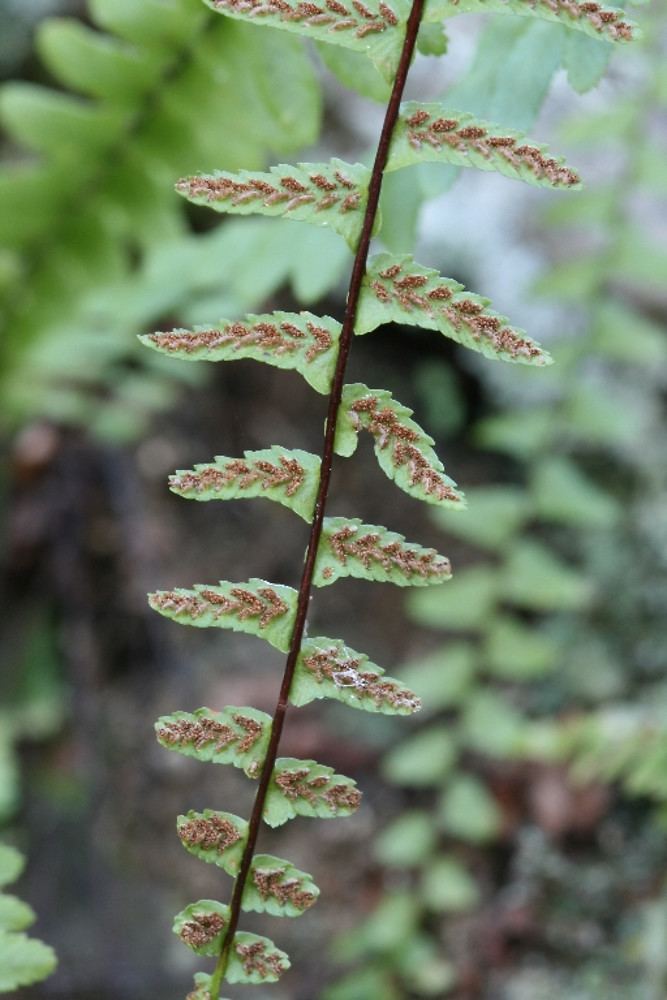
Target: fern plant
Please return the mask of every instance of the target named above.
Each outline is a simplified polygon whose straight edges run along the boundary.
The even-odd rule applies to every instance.
[[[311,524],[299,588],[254,579],[155,592],[149,599],[154,610],[184,625],[233,629],[260,637],[288,655],[275,710],[271,716],[246,706],[178,713],[157,720],[157,737],[164,747],[202,760],[235,765],[258,783],[249,820],[226,811],[191,812],[178,819],[178,835],[187,850],[231,875],[234,881],[229,904],[207,899],[188,905],[176,918],[174,932],[199,954],[215,958],[214,972],[197,974],[191,1000],[218,1000],[223,983],[275,982],[290,965],[287,956],[270,940],[239,928],[244,911],[298,916],[314,903],[319,892],[310,877],[287,860],[256,853],[262,823],[276,827],[297,816],[328,818],[349,815],[359,807],[361,795],[353,780],[316,761],[279,757],[287,708],[327,696],[375,713],[410,714],[419,708],[419,698],[338,638],[311,637],[305,629],[313,590],[345,576],[423,588],[451,577],[448,559],[383,527],[350,517],[331,517],[327,508],[334,456],[351,457],[362,431],[371,434],[380,468],[402,491],[426,503],[461,511],[465,500],[434,451],[432,439],[388,391],[344,382],[353,334],[366,334],[389,322],[430,329],[487,357],[537,366],[551,362],[539,345],[491,309],[487,301],[403,254],[369,257],[384,175],[418,162],[479,165],[552,187],[575,187],[579,182],[576,173],[529,140],[443,106],[401,101],[420,27],[462,11],[485,9],[555,19],[600,38],[628,41],[634,29],[621,12],[586,3],[464,3],[415,1],[294,3],[283,0],[209,0],[211,9],[231,17],[297,33],[366,54],[392,87],[372,168],[340,161],[275,166],[269,171],[223,171],[183,178],[176,188],[186,199],[224,213],[258,213],[330,227],[347,241],[354,255],[343,322],[306,313],[276,313],[151,334],[143,342],[169,356],[210,361],[252,358],[302,373],[314,389],[329,397],[321,457],[276,446],[238,458],[222,457],[173,475],[170,488],[184,497],[207,500],[263,496],[288,506]]]
[[[52,973],[56,965],[56,957],[52,949],[41,941],[29,937],[23,932],[35,921],[35,915],[30,906],[11,894],[0,892],[0,993],[7,993],[44,979]],[[1,889],[15,881],[21,874],[24,864],[23,856],[13,847],[0,843],[0,885]]]

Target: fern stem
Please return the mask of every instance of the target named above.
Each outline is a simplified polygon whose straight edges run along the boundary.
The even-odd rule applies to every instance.
[[[359,298],[380,198],[383,176],[424,9],[425,0],[413,0],[401,53],[377,148],[368,190],[368,195],[362,227],[351,273],[335,371],[329,400],[319,482],[312,523],[298,595],[296,615],[278,700],[274,711],[270,737],[249,822],[248,837],[234,886],[230,907],[230,917],[210,986],[211,1000],[217,1000],[228,962],[241,911],[243,894],[255,851],[268,789],[277,756],[298,656],[300,652],[311,594],[317,553],[322,531],[332,473],[335,437],[347,363],[352,341]]]

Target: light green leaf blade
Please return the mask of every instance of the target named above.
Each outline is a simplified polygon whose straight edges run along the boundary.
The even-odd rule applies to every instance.
[[[212,463],[199,464],[192,470],[180,470],[169,478],[170,489],[181,497],[202,501],[263,497],[277,502],[291,509],[306,521],[311,523],[319,479],[320,457],[302,450],[290,450],[277,445],[270,448],[256,451],[245,451],[243,458],[216,457]]]
[[[39,28],[37,39],[38,50],[48,68],[62,83],[87,96],[122,101],[136,100],[136,95],[150,85],[157,68],[154,58],[147,52],[140,55],[138,50],[118,39],[89,28],[74,18],[49,18]]]
[[[568,82],[577,93],[584,93],[597,85],[606,72],[614,47],[608,42],[588,37],[579,32],[568,29],[565,41],[563,64],[568,76]]]
[[[206,206],[223,213],[278,216],[329,227],[342,236],[354,250],[362,224],[370,172],[363,164],[349,164],[337,159],[324,163],[302,163],[295,165],[282,164],[274,166],[267,172],[240,171],[235,173],[224,171],[184,178],[177,182],[176,190],[193,203]]]
[[[287,954],[276,947],[272,941],[268,938],[247,932],[239,932],[235,934],[225,978],[230,983],[258,984],[276,982],[284,972],[291,968]]]
[[[390,867],[405,868],[424,864],[436,847],[438,835],[431,816],[427,811],[413,809],[401,813],[397,819],[382,829],[376,842],[375,849],[376,856],[382,864]]]
[[[382,966],[362,967],[353,971],[327,988],[322,995],[322,1000],[376,1000],[379,996],[386,1000],[403,1000],[403,993],[397,990],[391,970]]]
[[[223,937],[229,921],[229,907],[214,900],[200,900],[187,906],[174,917],[173,932],[198,955],[216,956],[220,953]]]
[[[531,490],[537,512],[543,519],[584,528],[612,528],[620,516],[620,508],[613,496],[601,489],[584,474],[573,461],[564,456],[544,456],[532,467]]]
[[[407,20],[408,5],[403,0],[389,0],[385,3],[367,0],[363,3],[351,3],[346,0],[330,0],[304,5],[294,0],[283,0],[279,3],[266,4],[259,0],[204,0],[214,11],[233,17],[297,33],[303,36],[351,49],[368,55],[376,64],[387,80],[391,80],[396,68],[401,47],[403,32],[401,21]]]
[[[546,0],[454,0],[427,0],[425,21],[436,21],[464,13],[492,13],[534,17],[556,22],[585,33],[596,39],[618,42],[629,42],[640,36],[636,25],[625,17],[625,11],[597,3],[593,4],[580,0],[558,0],[554,3]]]
[[[448,642],[447,644],[431,653],[407,663],[400,671],[400,679],[409,685],[423,701],[424,711],[430,713],[462,704],[468,696],[479,660],[479,651],[474,644],[467,642]],[[456,576],[453,585],[459,580]]]
[[[565,164],[563,159],[550,156],[543,147],[526,138],[522,133],[489,123],[469,113],[457,111],[437,103],[406,102],[402,106],[392,141],[387,170],[398,170],[414,164],[426,162],[447,163],[498,172],[512,178],[538,186],[573,189],[580,187],[580,179],[577,173]]]
[[[361,800],[361,795],[352,779],[334,773],[332,768],[313,761],[290,758],[278,758],[269,787],[263,815],[265,822],[272,827],[277,827],[297,816],[320,818],[332,818],[349,815],[357,809]]]
[[[468,749],[497,759],[514,758],[519,750],[526,726],[526,718],[500,693],[481,689],[474,693],[466,705],[461,722],[460,735],[461,743]]]
[[[15,848],[7,844],[0,843],[0,887],[13,883],[19,878],[25,866],[25,860],[22,854]]]
[[[476,905],[479,897],[479,891],[475,881],[465,867],[453,856],[443,856],[438,858],[424,871],[421,883],[421,897],[428,909],[438,913],[460,912],[470,910]]]
[[[495,675],[506,680],[527,681],[544,675],[556,666],[561,651],[557,642],[534,624],[527,626],[512,616],[497,615],[493,618],[487,633],[484,651],[487,668]]]
[[[243,896],[243,907],[245,911],[265,912],[275,916],[297,917],[301,915],[317,901],[319,890],[309,874],[299,870],[288,861],[266,854],[257,854],[253,860]]]
[[[399,586],[426,586],[443,582],[451,577],[450,561],[433,550],[406,541],[403,535],[390,531],[382,526],[365,524],[359,518],[325,517],[313,578],[314,586],[325,587],[344,577],[351,577],[379,582],[389,582]]]
[[[52,973],[58,963],[53,949],[38,940],[30,938],[23,933],[0,932],[0,992],[9,992],[42,980]]]
[[[501,821],[500,812],[495,800],[490,794],[480,780],[472,776],[460,775],[455,778],[443,793],[439,808],[439,818],[443,827],[449,834],[474,843],[482,843],[491,839],[498,833]]]
[[[560,67],[562,44],[565,29],[557,25],[519,17],[490,18],[481,36],[474,59],[468,71],[447,92],[447,102],[452,106],[505,126],[524,131],[532,127],[548,92],[553,76]]]
[[[398,889],[380,900],[379,905],[372,911],[363,924],[346,933],[338,945],[338,956],[347,962],[368,955],[380,957],[386,962],[395,960],[396,955],[403,951],[404,941],[413,941],[420,917],[419,904],[414,893]],[[372,1000],[381,996],[384,1000],[385,992],[372,994]],[[359,994],[344,994],[350,1000]]]
[[[34,912],[30,906],[18,898],[4,893],[0,893],[0,932],[9,931],[22,931],[31,926],[36,918]]]
[[[215,865],[231,875],[237,875],[247,836],[248,824],[244,819],[230,813],[206,809],[201,813],[191,810],[185,815],[180,815],[177,820],[177,833],[184,847],[192,854],[204,861]]]
[[[458,754],[458,749],[455,740],[444,725],[434,725],[417,733],[393,747],[383,760],[382,771],[387,780],[400,786],[425,787],[440,786],[454,765]]]
[[[500,590],[505,600],[518,606],[538,611],[578,610],[589,601],[592,595],[591,581],[556,557],[542,544],[522,539],[513,548],[502,571]]]
[[[465,347],[481,353],[489,358],[540,366],[551,363],[549,355],[521,331],[511,327],[505,318],[488,308],[488,300],[465,290],[458,282],[441,277],[437,271],[417,265],[411,256],[382,254],[372,258],[364,278],[355,332],[363,335],[386,323],[392,322],[435,330]]]
[[[344,386],[335,441],[335,452],[344,457],[352,456],[357,446],[359,433],[363,430],[373,435],[375,454],[382,470],[400,489],[419,500],[435,505],[460,509],[465,506],[464,496],[456,488],[456,483],[445,474],[444,466],[433,449],[434,440],[411,418],[413,411],[396,400],[385,390],[372,390],[360,382]]]
[[[34,151],[49,154],[60,160],[70,163],[76,150],[79,155],[99,155],[100,150],[106,148],[122,124],[122,117],[117,110],[97,106],[72,95],[59,92],[46,87],[21,81],[4,84],[0,92],[0,121],[14,138]]]
[[[380,103],[386,103],[391,93],[391,84],[372,61],[365,54],[331,44],[318,42],[316,46],[320,56],[325,65],[337,78],[344,86],[355,91],[363,96]]]
[[[246,94],[244,98],[233,95],[233,108],[239,108],[242,100],[247,118],[246,129],[255,129],[264,140],[268,148],[277,152],[298,150],[317,142],[320,134],[322,114],[322,100],[321,87],[309,52],[300,38],[271,31],[263,31],[247,24],[227,21],[223,26],[235,49],[239,51],[248,77]],[[241,166],[252,165],[246,158],[239,161]],[[215,72],[217,61],[214,56],[210,72]],[[211,160],[215,166],[221,161]],[[236,122],[241,125],[237,114]]]
[[[527,519],[530,514],[530,497],[518,487],[506,486],[486,486],[472,488],[466,492],[467,508],[465,517],[458,517],[448,510],[435,511],[433,517],[435,523],[445,531],[478,547],[492,551],[503,551],[512,543],[521,526]]]
[[[149,593],[149,604],[157,612],[177,622],[201,628],[210,627],[227,628],[261,637],[283,652],[288,651],[296,608],[297,592],[292,588],[253,578],[248,583],[238,584],[222,580],[219,585],[195,585],[193,590],[179,589]]]
[[[594,345],[597,350],[615,360],[648,367],[662,365],[667,357],[667,345],[662,327],[645,316],[615,300],[597,304],[595,320]]]
[[[524,461],[533,457],[549,445],[557,431],[558,425],[554,418],[554,410],[552,405],[543,405],[513,409],[484,419],[477,424],[474,433],[474,438],[477,443],[489,449],[508,453]]]
[[[417,45],[418,51],[427,56],[438,56],[443,55],[447,52],[449,40],[443,25],[436,22],[422,22],[419,29],[417,40]]]
[[[190,5],[182,0],[143,0],[140,5],[133,0],[90,0],[89,4],[93,18],[97,24],[135,43],[161,45],[168,39],[179,41],[193,29],[193,20],[195,26],[203,20],[207,13],[202,10],[198,15]]]
[[[410,616],[415,622],[430,628],[461,631],[480,628],[489,620],[501,592],[501,582],[497,571],[494,567],[482,565],[470,567],[459,571],[447,585],[440,588],[435,588],[408,595],[408,607]]]
[[[219,712],[206,708],[201,708],[192,713],[178,711],[158,719],[155,725],[157,739],[161,746],[204,762],[230,764],[243,769],[247,776],[253,778],[257,777],[265,756],[270,733],[271,717],[265,713],[250,707],[226,707]]]
[[[368,657],[349,648],[340,640],[319,637],[306,639],[302,645],[297,661],[293,683],[290,692],[290,703],[299,707],[321,698],[329,697],[355,708],[377,713],[406,715],[414,713],[421,707],[420,699],[400,681],[385,675],[383,670],[370,661]]]
[[[329,391],[335,365],[341,325],[328,316],[320,317],[308,312],[295,313],[275,312],[269,314],[249,315],[242,321],[223,320],[215,327],[196,326],[193,330],[178,329],[168,332],[159,332],[139,337],[142,343],[172,357],[193,361],[229,361],[250,358],[283,369],[297,370],[316,391],[326,395]]]

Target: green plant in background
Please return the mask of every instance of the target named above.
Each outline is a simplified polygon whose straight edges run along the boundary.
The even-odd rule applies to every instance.
[[[283,221],[226,224],[217,231],[194,237],[169,185],[174,175],[192,169],[261,167],[271,154],[292,152],[318,138],[321,99],[319,83],[299,38],[213,15],[196,0],[132,3],[89,0],[90,27],[72,18],[47,18],[37,29],[37,50],[47,72],[72,93],[18,80],[0,88],[0,120],[7,134],[24,152],[11,151],[0,169],[0,197],[4,208],[0,231],[0,315],[4,329],[0,357],[0,425],[14,427],[37,415],[88,429],[104,439],[127,440],[141,436],[151,415],[169,407],[196,375],[194,370],[138,351],[134,337],[165,318],[190,325],[215,312],[239,316],[287,283],[300,304],[312,304],[337,285],[346,259],[343,244],[327,229],[313,229],[299,243],[288,238]],[[604,70],[611,46],[594,27],[595,11],[586,14],[588,35],[569,27],[573,14],[562,14],[557,24],[519,16],[497,20],[482,34],[476,59],[448,94],[448,105],[509,127],[530,128],[557,69],[562,65],[576,90],[591,86]],[[382,238],[389,250],[412,250],[420,205],[449,186],[457,173],[456,157],[449,168],[424,162],[391,174],[384,185]],[[379,101],[387,100],[390,83],[363,48],[374,32],[344,48],[323,25],[316,44],[319,57],[344,84]],[[440,17],[462,8],[431,10],[417,40],[423,54],[439,55],[447,47]],[[502,6],[505,13],[523,14],[522,4]]]
[[[56,957],[52,949],[40,941],[29,937],[23,932],[34,922],[35,916],[31,908],[20,899],[3,891],[0,895],[0,993],[6,993],[44,979],[52,973],[56,965]],[[20,876],[25,860],[18,851],[8,845],[0,843],[0,888],[12,883]]]
[[[667,354],[656,295],[667,268],[664,252],[638,232],[629,203],[639,195],[659,202],[666,194],[660,151],[648,137],[666,102],[661,47],[653,44],[643,69],[647,85],[608,112],[575,119],[565,130],[569,141],[601,144],[618,168],[592,189],[550,206],[551,224],[586,226],[587,253],[556,266],[537,287],[574,303],[586,328],[556,344],[559,363],[544,374],[548,384],[538,400],[517,376],[500,380],[503,412],[481,422],[474,435],[482,451],[499,450],[513,462],[501,483],[468,489],[469,513],[460,519],[445,510],[433,512],[434,523],[472,548],[472,562],[446,586],[411,596],[407,612],[417,624],[450,634],[443,647],[397,672],[422,698],[425,708],[418,730],[387,752],[382,767],[387,779],[418,794],[418,803],[382,831],[375,855],[386,868],[386,894],[364,924],[343,936],[336,947],[340,959],[365,965],[329,991],[330,1000],[403,995],[402,988],[423,996],[438,996],[456,985],[461,968],[443,959],[442,939],[455,941],[457,918],[476,909],[493,890],[478,846],[489,845],[503,833],[505,808],[497,797],[498,763],[571,762],[575,779],[620,783],[625,794],[665,802],[665,687],[657,678],[664,665],[663,628],[647,605],[650,588],[665,577],[663,566],[631,568],[651,539],[660,547],[664,521],[655,517],[664,498],[664,453],[659,431]],[[637,996],[663,996],[665,971],[650,948],[641,948],[620,922],[613,929],[616,965],[606,974],[607,950],[579,961],[589,979],[536,978],[533,989],[580,989],[585,997],[608,996],[621,965],[642,970]],[[588,877],[553,849],[541,878],[558,871],[565,882]],[[659,924],[665,902],[635,907],[642,928]],[[635,850],[626,870],[617,872],[619,880],[638,880]],[[658,12],[646,18],[651,39],[660,38]],[[642,865],[662,864],[650,844]],[[454,951],[463,969],[468,959],[460,941]],[[495,403],[499,394],[498,378],[487,390]],[[576,890],[570,885],[566,905],[572,910]]]
[[[131,333],[213,289],[207,261],[214,258],[219,290],[221,261],[232,255],[215,236],[194,247],[181,206],[170,190],[173,177],[195,167],[261,166],[270,152],[288,153],[317,139],[321,101],[316,77],[300,42],[286,35],[272,36],[250,26],[215,17],[196,0],[147,0],[141,3],[92,0],[88,9],[98,31],[73,18],[49,18],[39,28],[36,46],[48,71],[74,94],[23,81],[9,82],[0,91],[0,119],[8,135],[28,151],[28,157],[4,163],[0,176],[0,198],[3,208],[0,230],[0,313],[3,317],[2,365],[4,421],[20,421],[35,412],[129,436],[122,412],[131,406],[135,421],[172,401],[180,378],[159,359],[135,360]],[[118,400],[99,404],[112,385]],[[172,270],[176,253],[186,265],[182,272]],[[254,231],[253,253],[263,235]]]
[[[289,958],[268,939],[237,929],[243,910],[297,916],[315,902],[317,891],[309,876],[281,859],[255,853],[261,825],[278,826],[299,815],[325,818],[349,814],[359,806],[360,794],[352,780],[315,761],[278,757],[288,703],[299,705],[327,696],[358,708],[389,714],[412,714],[420,705],[414,694],[339,640],[307,636],[306,621],[312,590],[346,576],[422,587],[450,578],[449,560],[380,526],[362,523],[361,519],[326,516],[334,454],[352,456],[362,430],[372,435],[379,466],[397,486],[413,497],[442,508],[461,509],[463,499],[432,448],[433,441],[388,392],[343,382],[353,334],[366,334],[391,321],[431,329],[487,357],[540,366],[551,360],[539,346],[488,307],[488,302],[403,254],[368,257],[373,232],[379,227],[378,209],[384,173],[429,161],[447,164],[472,163],[552,187],[579,185],[576,173],[524,138],[442,105],[400,102],[420,27],[476,5],[443,3],[346,4],[331,0],[323,4],[262,4],[260,0],[210,0],[214,11],[328,41],[367,55],[392,88],[372,169],[339,161],[275,166],[269,172],[220,170],[179,180],[177,190],[191,201],[225,213],[278,215],[329,227],[344,238],[355,254],[343,323],[308,313],[273,313],[144,336],[143,342],[170,356],[209,361],[251,358],[298,371],[328,399],[322,458],[276,446],[238,458],[222,457],[171,477],[173,491],[199,501],[263,495],[289,506],[312,524],[299,589],[257,580],[157,592],[150,597],[151,607],[175,621],[197,627],[229,628],[261,637],[288,655],[278,700],[272,717],[248,707],[176,713],[157,720],[157,736],[165,747],[205,761],[234,764],[259,781],[250,819],[208,809],[178,818],[178,835],[187,850],[225,870],[234,880],[229,906],[210,899],[191,904],[176,917],[174,931],[198,953],[217,958],[213,974],[198,974],[192,998],[217,1000],[223,982],[274,982],[289,966]],[[534,5],[497,3],[492,9],[555,19],[599,37],[628,41],[634,30],[622,13],[588,4]],[[443,810],[454,821],[492,822],[480,807],[480,789],[460,781]],[[426,773],[448,756],[442,739],[423,766]],[[522,572],[540,576],[528,553]]]

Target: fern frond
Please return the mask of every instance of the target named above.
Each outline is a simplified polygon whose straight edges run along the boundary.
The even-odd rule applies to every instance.
[[[448,559],[438,554],[435,550],[405,541],[404,537],[381,526],[365,524],[360,520],[340,517],[326,517],[324,523],[313,580],[314,586],[325,587],[342,577],[351,577],[381,582],[390,582],[399,586],[425,586],[442,582],[451,577],[451,566]]]
[[[161,746],[202,761],[223,764],[230,764],[243,769],[248,777],[255,778],[258,774],[267,749],[271,722],[271,717],[265,713],[249,707],[237,708],[227,706],[220,713],[207,708],[201,708],[192,713],[179,711],[159,718],[155,724],[156,736]]]
[[[385,675],[382,669],[370,661],[368,657],[349,648],[340,640],[318,637],[305,639],[300,651],[293,685],[290,692],[290,702],[298,708],[317,699],[329,697],[355,708],[367,711],[391,715],[408,715],[421,709],[421,700],[400,681]]]
[[[313,761],[290,758],[278,758],[272,775],[264,809],[263,818],[270,827],[277,827],[297,816],[320,818],[332,818],[349,815],[357,809],[361,800],[361,795],[352,779],[342,775],[335,774],[332,768]]]
[[[173,932],[197,954],[205,956],[215,956],[220,950],[221,945],[225,930],[229,922],[229,907],[214,900],[201,900],[187,906],[174,917]]]
[[[17,988],[30,985],[46,978],[54,971],[56,964],[55,954],[51,947],[38,940],[21,933],[0,931],[0,992],[12,992]]]
[[[625,12],[617,8],[608,7],[593,0],[427,0],[426,21],[436,21],[465,13],[495,13],[534,17],[563,24],[568,27],[584,32],[594,38],[615,42],[629,42],[639,37],[637,26],[625,17]]]
[[[402,30],[407,8],[403,0],[363,0],[321,0],[317,2],[297,0],[204,0],[211,9],[228,16],[297,33],[301,35],[367,54],[378,67],[386,79],[390,80],[396,68],[402,40]]]
[[[232,876],[237,874],[248,833],[248,823],[240,817],[226,812],[205,809],[202,813],[191,810],[185,815],[180,815],[177,820],[177,833],[184,847],[192,854],[206,862],[214,864]]]
[[[441,277],[437,271],[417,265],[410,255],[382,254],[372,259],[365,277],[356,328],[356,333],[365,334],[388,322],[419,326],[438,331],[460,344],[490,358],[535,365],[551,364],[550,356],[521,331],[512,328],[506,319],[488,308],[488,300],[465,290],[457,281]]]
[[[35,921],[36,916],[31,907],[20,899],[12,895],[0,893],[0,931],[7,931],[12,932],[25,930],[28,927]]]
[[[388,390],[372,390],[360,382],[344,386],[335,444],[336,454],[349,458],[357,448],[359,434],[363,429],[374,437],[376,457],[382,470],[404,492],[426,503],[459,509],[465,506],[464,495],[457,490],[455,482],[444,474],[444,466],[433,449],[434,440],[412,419],[412,410],[395,400]]]
[[[282,164],[274,166],[267,172],[240,171],[236,173],[221,171],[208,175],[198,175],[181,179],[175,189],[193,203],[210,207],[219,212],[235,214],[259,214],[284,217],[329,227],[345,238],[351,248],[355,246],[361,227],[370,171],[361,164],[349,164],[336,158],[326,163],[302,163],[295,165]]]
[[[248,583],[240,584],[223,581],[218,585],[196,585],[193,590],[179,589],[155,592],[149,595],[149,603],[152,608],[172,620],[197,627],[213,627],[227,628],[259,636],[285,653],[289,647],[292,626],[296,605],[296,591],[288,587],[253,578]]]
[[[312,880],[310,875],[301,871],[285,860],[267,854],[256,854],[253,861],[243,897],[243,907],[245,911],[265,912],[275,916],[295,917],[301,915],[315,903],[319,895],[319,889]]]
[[[14,896],[0,892],[0,993],[12,992],[20,987],[27,986],[44,979],[53,972],[57,964],[56,956],[52,948],[39,940],[31,938],[22,932],[35,921],[35,914],[30,906]],[[24,858],[14,847],[0,843],[0,887],[2,888],[18,879],[24,867]]]
[[[185,360],[224,361],[254,359],[282,369],[296,369],[315,390],[323,394],[328,393],[332,378],[341,326],[338,322],[327,316],[317,316],[308,312],[293,313],[277,311],[273,313],[257,315],[251,314],[241,321],[222,320],[217,327],[195,327],[192,331],[180,329],[141,336],[140,341],[162,353]]]
[[[291,509],[309,523],[312,519],[313,509],[319,478],[320,460],[318,456],[301,450],[289,450],[276,445],[268,449],[256,451],[245,451],[243,459],[216,456],[214,462],[195,466],[194,470],[180,470],[169,478],[169,486],[172,492],[186,498],[202,501],[262,497],[273,500]]]
[[[563,159],[549,156],[543,147],[529,140],[521,133],[488,123],[471,114],[452,110],[436,103],[407,102],[403,104],[392,142],[387,170],[395,170],[421,162],[441,162],[499,172],[509,177],[544,187],[576,189],[581,186],[579,175],[564,163]]]

